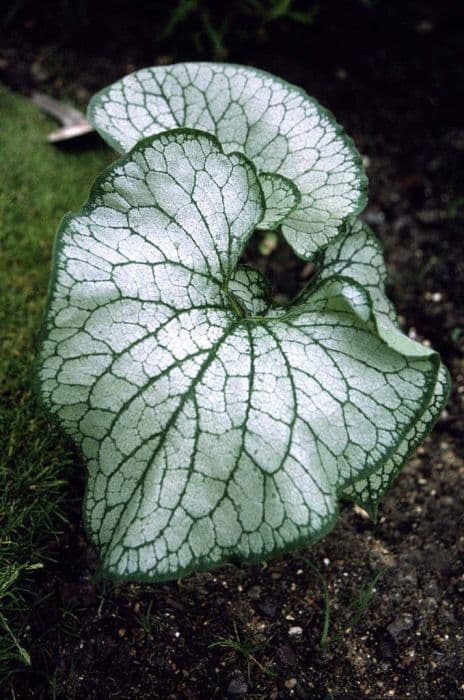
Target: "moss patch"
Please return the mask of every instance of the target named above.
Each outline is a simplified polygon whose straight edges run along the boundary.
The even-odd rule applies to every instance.
[[[47,557],[47,544],[57,533],[63,520],[61,505],[67,493],[67,476],[76,458],[69,444],[48,421],[32,390],[31,375],[45,302],[54,233],[63,214],[82,205],[96,176],[114,157],[114,153],[91,139],[81,148],[75,143],[60,148],[46,143],[46,135],[55,125],[28,102],[0,86],[0,113],[3,119],[0,134],[0,312],[1,343],[0,370],[0,679],[18,659],[28,662],[28,640],[23,638],[22,613],[25,595],[33,570],[40,568]]]

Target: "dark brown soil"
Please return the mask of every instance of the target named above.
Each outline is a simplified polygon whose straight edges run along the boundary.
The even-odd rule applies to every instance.
[[[163,585],[120,585],[95,581],[96,559],[83,534],[80,519],[82,481],[75,482],[76,499],[69,506],[70,523],[53,553],[56,560],[36,582],[41,600],[32,605],[29,622],[33,669],[16,673],[9,682],[5,698],[203,698],[243,696],[261,698],[464,698],[464,469],[463,436],[464,365],[463,254],[464,191],[463,184],[464,129],[458,105],[463,96],[462,12],[458,3],[405,2],[395,11],[387,1],[370,10],[361,3],[328,3],[313,28],[284,27],[257,46],[250,42],[230,48],[229,60],[257,65],[302,85],[335,113],[365,155],[370,183],[370,203],[365,216],[384,241],[392,294],[409,333],[428,340],[439,350],[453,377],[452,397],[437,426],[384,498],[377,525],[369,521],[359,509],[344,505],[341,520],[331,535],[311,549],[251,567],[229,567]],[[195,58],[186,39],[174,48],[159,43],[145,30],[136,44],[116,13],[107,32],[103,21],[86,28],[85,42],[76,30],[59,32],[56,26],[47,31],[33,10],[21,12],[0,45],[0,64],[5,82],[26,93],[34,87],[84,103],[92,92],[136,67],[168,60]],[[309,270],[283,246],[259,264],[266,268],[280,294],[292,295]],[[326,578],[332,603],[330,635],[342,634],[323,652],[318,646],[323,624],[323,597],[319,580],[306,561],[309,556]],[[351,604],[379,570],[384,572],[369,608],[353,631],[346,631],[352,616]],[[248,657],[225,645],[211,646],[214,642],[239,639],[248,648]]]

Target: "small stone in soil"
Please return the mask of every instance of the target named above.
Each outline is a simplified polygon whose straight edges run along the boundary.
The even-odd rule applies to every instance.
[[[406,614],[406,615],[397,618],[391,623],[386,627],[391,636],[394,638],[398,636],[406,630],[411,628],[413,624],[413,620],[411,615]]]
[[[258,611],[267,617],[274,618],[276,614],[277,608],[276,604],[269,599],[263,599],[265,600],[260,600],[256,602],[255,606]]]
[[[231,678],[227,687],[227,693],[231,695],[240,695],[248,693],[248,686],[245,680],[241,674],[237,673]]]
[[[390,661],[395,657],[396,653],[396,643],[394,639],[391,634],[383,630],[378,634],[377,652],[379,659]],[[387,666],[388,669],[388,663]]]
[[[279,663],[283,666],[288,667],[292,667],[296,665],[297,659],[296,655],[293,649],[288,645],[283,645],[277,649],[277,656]]]
[[[293,626],[291,627],[290,627],[288,632],[289,636],[299,636],[303,634],[303,630],[301,627],[297,626]]]

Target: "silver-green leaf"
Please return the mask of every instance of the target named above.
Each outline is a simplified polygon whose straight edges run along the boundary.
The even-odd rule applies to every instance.
[[[295,304],[284,309],[268,302],[266,283],[259,274],[237,265],[245,245],[265,213],[265,199],[253,164],[239,153],[225,154],[214,136],[180,128],[143,141],[99,178],[83,211],[65,218],[58,234],[49,304],[39,362],[39,383],[45,404],[82,449],[89,475],[85,506],[86,527],[101,555],[103,571],[116,577],[147,580],[169,579],[232,560],[253,561],[319,538],[335,525],[340,497],[361,480],[378,473],[413,431],[430,405],[439,369],[438,355],[389,328],[381,328],[370,292],[352,277],[335,273],[320,277]]]
[[[263,191],[265,202],[265,212],[263,218],[256,229],[267,230],[274,230],[278,228],[299,205],[301,202],[301,195],[298,189],[293,182],[282,176],[272,173],[266,173],[262,172],[259,176],[260,185]]]
[[[325,249],[317,261],[318,274],[316,279],[324,278],[336,274],[346,276],[360,283],[369,293],[378,323],[387,329],[398,325],[395,309],[385,290],[387,274],[381,244],[368,226],[360,221],[352,221],[343,235]],[[449,373],[445,366],[441,365],[430,401],[417,422],[410,430],[396,450],[386,462],[382,464],[378,471],[367,477],[354,482],[345,489],[344,495],[352,499],[367,511],[372,518],[376,520],[379,503],[386,491],[416,448],[431,430],[447,402],[450,388]]]
[[[122,153],[129,151],[141,138],[177,127],[197,128],[214,134],[227,152],[240,151],[253,161],[259,172],[264,174],[263,191],[268,187],[267,175],[273,174],[285,177],[299,193],[297,206],[289,206],[288,196],[282,201],[283,211],[266,215],[276,225],[283,220],[282,232],[298,256],[309,259],[337,235],[340,227],[347,217],[362,210],[365,206],[367,185],[360,157],[350,138],[346,136],[331,114],[301,89],[269,74],[254,68],[220,63],[186,63],[142,69],[124,78],[97,94],[89,105],[88,118],[105,140]]]

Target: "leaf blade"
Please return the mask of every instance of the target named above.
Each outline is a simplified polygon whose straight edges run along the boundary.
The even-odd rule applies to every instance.
[[[42,399],[81,448],[89,473],[85,507],[86,528],[101,552],[103,571],[118,578],[161,581],[232,560],[252,561],[318,539],[336,523],[339,495],[355,482],[377,472],[395,452],[428,405],[439,367],[436,355],[419,346],[420,353],[378,331],[372,299],[359,282],[336,273],[322,279],[290,309],[266,304],[266,283],[257,273],[235,269],[244,245],[264,214],[262,191],[253,165],[242,155],[224,155],[216,139],[198,131],[181,129],[147,139],[103,174],[82,211],[65,219],[58,237],[46,330],[39,361]],[[229,293],[242,300],[244,313],[237,314]]]
[[[321,254],[317,263],[320,270],[318,277],[325,278],[331,274],[344,275],[357,281],[369,292],[378,321],[388,332],[392,325],[398,327],[397,316],[391,300],[387,297],[385,289],[387,274],[380,242],[367,225],[359,220],[349,224],[346,231]],[[445,366],[440,364],[435,386],[429,402],[415,424],[398,447],[397,451],[379,470],[368,478],[357,481],[344,491],[344,495],[365,509],[373,520],[376,520],[379,503],[389,487],[418,446],[432,429],[448,400],[450,388],[450,382],[448,372]]]
[[[301,194],[301,200],[296,208],[288,212],[281,231],[300,258],[308,259],[337,236],[340,227],[348,216],[359,212],[365,207],[367,183],[361,160],[352,140],[346,135],[330,113],[301,89],[263,71],[233,64],[209,63],[185,63],[143,69],[126,77],[99,93],[90,101],[88,119],[107,142],[121,152],[125,152],[144,136],[179,126],[197,128],[215,134],[228,153],[237,150],[247,155],[261,172],[278,174],[291,181]]]

